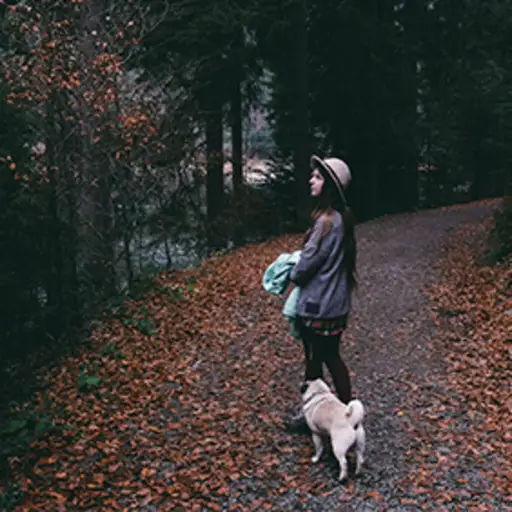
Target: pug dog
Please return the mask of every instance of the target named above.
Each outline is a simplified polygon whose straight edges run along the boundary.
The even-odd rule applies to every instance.
[[[323,436],[330,436],[333,452],[339,463],[340,467],[339,482],[345,480],[348,475],[346,453],[352,445],[356,444],[356,475],[360,473],[364,461],[365,439],[365,431],[362,424],[365,413],[364,405],[358,399],[352,400],[347,406],[339,400],[331,391],[326,382],[319,378],[315,380],[305,382],[301,388],[303,412],[307,423],[312,433],[312,439],[316,450],[312,460],[313,464],[319,461],[324,449]]]

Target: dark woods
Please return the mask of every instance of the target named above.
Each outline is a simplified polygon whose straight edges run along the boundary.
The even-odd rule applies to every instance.
[[[217,0],[203,4],[190,0],[8,1],[0,3],[0,300],[1,361],[25,353],[45,340],[79,339],[77,329],[89,318],[116,305],[126,294],[137,296],[153,271],[194,263],[205,254],[304,227],[311,211],[307,182],[311,152],[345,158],[354,176],[347,197],[359,222],[382,215],[502,195],[510,184],[512,114],[510,90],[511,58],[512,8],[507,2],[388,1],[380,2],[290,0],[233,2]]]

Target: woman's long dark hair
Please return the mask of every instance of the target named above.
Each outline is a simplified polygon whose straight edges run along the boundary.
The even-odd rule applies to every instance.
[[[343,200],[339,195],[334,184],[329,176],[324,171],[320,166],[319,170],[325,179],[320,196],[316,200],[316,204],[311,215],[312,225],[321,215],[325,215],[326,220],[321,238],[325,237],[332,227],[332,216],[334,209],[342,215],[344,233],[342,243],[344,254],[341,266],[342,270],[346,272],[349,290],[351,292],[357,285],[357,274],[356,265],[357,247],[355,235],[355,227],[356,221],[351,209]],[[306,242],[310,235],[312,227],[306,232],[304,243]]]

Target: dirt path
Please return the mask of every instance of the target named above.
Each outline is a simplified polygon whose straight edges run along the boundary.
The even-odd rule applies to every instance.
[[[363,400],[368,409],[367,426],[368,445],[366,470],[360,478],[343,486],[336,484],[337,465],[332,456],[325,457],[316,468],[302,460],[302,469],[308,478],[318,486],[309,492],[287,492],[282,498],[272,500],[272,510],[350,510],[359,511],[382,510],[415,510],[417,507],[400,505],[404,498],[414,501],[414,493],[399,486],[402,479],[417,468],[405,460],[406,452],[415,441],[407,435],[407,419],[402,410],[407,400],[407,394],[443,369],[438,355],[430,351],[435,329],[429,317],[429,306],[423,288],[436,277],[433,267],[445,238],[464,223],[477,221],[488,216],[493,207],[489,205],[476,205],[379,219],[359,226],[357,235],[359,242],[359,287],[342,354],[352,372],[355,394]],[[295,363],[275,369],[283,386],[291,400],[302,376],[302,363],[287,353]],[[291,475],[297,474],[297,454],[280,453],[278,471]],[[302,452],[310,457],[312,450],[309,437],[279,434],[280,443],[299,444]],[[266,494],[265,481],[259,481],[252,492],[262,496]],[[291,342],[276,337],[275,344],[286,345]],[[241,346],[248,346],[244,340],[240,340]],[[293,350],[299,351],[299,346],[293,346]],[[278,393],[279,387],[271,392]]]
[[[399,506],[405,490],[400,488],[399,483],[408,473],[418,470],[405,460],[406,451],[414,441],[406,434],[407,420],[403,412],[408,398],[406,394],[413,392],[428,379],[431,383],[435,374],[442,370],[441,356],[431,351],[435,329],[429,315],[429,305],[423,290],[426,285],[437,277],[433,268],[444,240],[462,224],[477,221],[489,215],[490,209],[488,205],[417,213],[413,216],[400,216],[381,219],[361,226],[358,235],[360,242],[360,285],[349,334],[354,341],[342,352],[355,375],[354,380],[356,392],[369,408],[367,425],[368,437],[368,457],[367,470],[355,487],[354,496],[347,504],[347,510],[371,510],[379,508],[402,510]],[[336,505],[337,495],[322,506],[318,510],[328,510]],[[374,491],[376,499],[363,498]]]

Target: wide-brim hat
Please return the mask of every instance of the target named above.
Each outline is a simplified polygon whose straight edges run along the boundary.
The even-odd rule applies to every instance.
[[[320,166],[324,172],[332,181],[343,203],[346,205],[347,203],[345,195],[345,191],[351,180],[351,173],[349,167],[343,160],[336,158],[329,158],[323,159],[315,155],[311,156],[311,166],[316,167]]]

